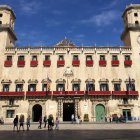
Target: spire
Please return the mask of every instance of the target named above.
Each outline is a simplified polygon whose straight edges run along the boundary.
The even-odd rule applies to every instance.
[[[62,47],[66,46],[67,48],[67,46],[71,47],[75,47],[76,45],[66,37],[65,38],[56,44],[56,46]]]

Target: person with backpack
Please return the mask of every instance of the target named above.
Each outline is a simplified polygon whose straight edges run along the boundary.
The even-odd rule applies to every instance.
[[[15,131],[15,127],[16,127],[18,132],[18,116],[17,114],[13,121],[14,127],[13,126],[13,131]]]

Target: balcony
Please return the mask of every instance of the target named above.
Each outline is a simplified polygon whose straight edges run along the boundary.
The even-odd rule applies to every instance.
[[[49,60],[44,60],[43,63],[43,65],[49,67],[51,65],[51,61]]]
[[[33,67],[37,67],[38,63],[38,61],[37,60],[33,60],[30,62],[30,66]]]
[[[132,60],[125,60],[124,63],[125,66],[131,66],[132,64]]]
[[[79,66],[80,65],[80,61],[78,60],[73,60],[72,63],[73,66]]]
[[[138,91],[127,91],[127,95],[133,95],[138,96]]]
[[[65,61],[63,60],[58,60],[57,62],[57,66],[64,66],[65,65]]]
[[[107,95],[111,95],[111,91],[87,91],[87,93],[86,91],[87,95],[103,95],[101,96]]]
[[[19,67],[24,67],[25,65],[25,61],[23,60],[18,60],[17,65]]]
[[[64,95],[67,93],[64,91],[53,91],[53,95],[59,95],[57,96]]]
[[[86,60],[86,66],[93,66],[93,60]]]
[[[112,91],[112,95],[119,96],[126,95],[128,93],[125,91]]]
[[[11,67],[12,65],[12,60],[5,60],[4,65],[6,67]]]
[[[20,97],[24,96],[24,92],[0,92],[0,98],[2,96],[6,97],[4,96],[10,97],[8,96],[13,96]]]
[[[66,95],[84,95],[84,91],[66,91]]]
[[[102,66],[106,66],[107,63],[106,60],[99,60],[99,65]]]
[[[29,97],[32,96],[30,97],[37,96],[46,96],[47,92],[43,91],[27,91],[26,94],[27,97]]]
[[[112,66],[119,66],[119,60],[112,60],[111,62]]]

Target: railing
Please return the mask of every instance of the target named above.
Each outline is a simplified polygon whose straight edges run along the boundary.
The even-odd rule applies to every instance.
[[[44,60],[43,63],[44,66],[50,66],[51,64],[51,60]]]
[[[47,93],[44,91],[27,91],[26,94],[27,98],[29,96],[46,96]]]
[[[131,66],[132,64],[132,60],[125,60],[124,63],[125,66]]]
[[[36,67],[38,65],[38,61],[36,60],[32,60],[30,63],[31,68],[32,67]]]
[[[99,60],[99,65],[102,66],[106,66],[107,65],[107,61],[105,60]]]
[[[93,62],[94,64],[93,60],[86,60],[86,66],[93,66]]]
[[[25,61],[23,60],[18,60],[17,63],[18,67],[24,67],[25,65]]]
[[[11,67],[12,65],[12,60],[5,60],[4,65],[6,67]]]
[[[63,60],[58,60],[57,63],[58,66],[64,66],[65,65],[65,61]]]
[[[24,96],[24,92],[0,92],[0,96],[9,96],[7,97],[12,96],[20,96],[18,97],[23,96]]]
[[[86,96],[84,95],[89,96],[111,96],[109,95],[116,96],[128,96],[126,97],[133,96],[137,96],[139,95],[138,91],[111,91],[113,92],[109,91],[29,91],[23,92],[25,91],[18,92],[11,91],[7,92],[0,92],[0,97],[10,97],[8,96],[24,97],[26,92],[26,97],[43,97],[47,96],[45,97],[49,96],[47,97],[52,96]]]
[[[119,60],[112,60],[111,62],[112,66],[118,66],[119,64]]]
[[[79,66],[80,65],[80,61],[78,60],[73,60],[72,63],[73,66]]]

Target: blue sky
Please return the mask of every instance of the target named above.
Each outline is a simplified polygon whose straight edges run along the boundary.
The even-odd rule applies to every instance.
[[[123,21],[121,17],[126,5],[133,4],[139,4],[140,2],[139,0],[80,0],[0,0],[0,4],[7,4],[12,7],[17,17],[15,25],[15,31],[19,40],[15,43],[19,46],[51,46],[55,44],[66,37],[72,41],[78,46],[82,45],[87,46],[117,46],[124,45],[120,38],[121,33],[123,30]]]

